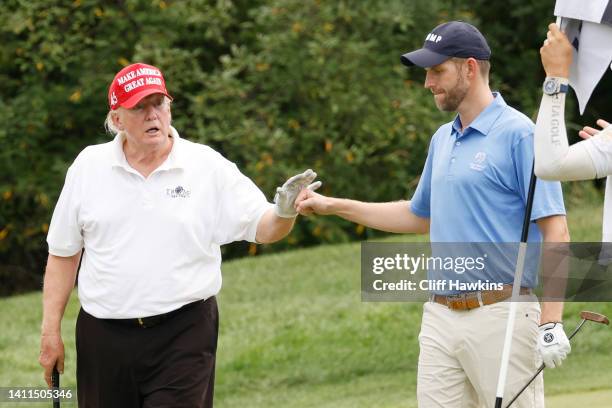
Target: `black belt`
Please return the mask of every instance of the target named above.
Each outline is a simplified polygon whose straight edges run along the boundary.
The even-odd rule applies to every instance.
[[[148,328],[155,326],[171,318],[196,306],[204,302],[204,300],[197,300],[199,301],[192,302],[172,311],[162,314],[151,316],[139,318],[119,319],[101,319],[101,320],[131,327]]]

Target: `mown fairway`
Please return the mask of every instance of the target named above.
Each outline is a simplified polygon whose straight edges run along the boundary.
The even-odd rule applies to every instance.
[[[221,333],[217,372],[216,406],[224,407],[415,407],[416,364],[418,353],[417,337],[422,305],[410,303],[362,303],[360,299],[359,244],[327,246],[229,262],[224,265],[224,287],[220,295]],[[574,341],[572,353],[560,369],[547,371],[546,382],[549,407],[560,408],[587,404],[591,408],[612,407],[612,329],[587,325]],[[40,319],[40,293],[34,293],[0,300],[0,386],[39,386],[43,384],[42,373],[37,363]],[[601,207],[573,210],[570,217],[573,240],[599,240]],[[77,298],[73,295],[62,327],[67,351],[66,372],[62,379],[63,385],[75,387],[74,321],[78,308]],[[573,303],[566,305],[566,330],[571,331],[577,322],[579,310],[592,310],[612,316],[612,306],[607,303]],[[400,241],[406,237],[393,237]]]

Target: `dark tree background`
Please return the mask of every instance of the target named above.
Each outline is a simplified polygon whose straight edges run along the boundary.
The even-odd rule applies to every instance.
[[[430,136],[438,126],[452,117],[436,110],[429,92],[422,88],[423,70],[406,70],[399,62],[400,54],[421,46],[425,36],[436,24],[456,18],[475,23],[488,39],[493,52],[492,87],[501,91],[508,102],[532,117],[536,113],[543,76],[538,51],[553,16],[554,0],[509,0],[504,2],[436,0],[251,0],[118,0],[112,1],[4,0],[0,9],[0,115],[0,231],[0,295],[39,287],[47,252],[45,238],[54,204],[59,194],[67,168],[85,146],[110,140],[102,125],[107,111],[106,90],[115,73],[130,62],[144,61],[162,68],[173,98],[173,124],[185,138],[213,146],[234,162],[272,199],[275,188],[289,176],[310,166],[321,175],[324,193],[375,201],[409,198],[417,184]],[[300,221],[289,238],[273,246],[231,245],[223,249],[226,257],[274,251],[292,247],[365,238],[374,232],[330,216]],[[594,122],[597,117],[612,118],[607,98],[612,88],[609,73],[597,90],[584,117],[578,117],[574,103],[567,111],[571,129]],[[574,197],[592,197],[581,190]]]

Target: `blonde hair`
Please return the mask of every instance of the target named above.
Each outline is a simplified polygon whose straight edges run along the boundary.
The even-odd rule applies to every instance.
[[[120,131],[115,125],[112,118],[113,113],[116,113],[116,109],[115,111],[111,110],[109,110],[105,119],[104,123],[104,127],[107,132],[108,133],[114,136],[115,135],[119,133]]]

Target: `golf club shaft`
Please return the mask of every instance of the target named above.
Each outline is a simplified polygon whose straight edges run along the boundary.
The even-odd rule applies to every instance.
[[[60,384],[60,376],[58,371],[56,367],[54,367],[52,373],[52,386],[54,390],[59,390]],[[60,408],[60,404],[59,397],[53,399],[53,408]]]
[[[514,397],[508,404],[505,408],[507,408],[511,406],[522,393],[534,380],[544,369],[546,364],[542,363],[537,371],[530,379],[525,385]],[[568,340],[571,340],[578,332],[587,320],[583,319],[582,319],[570,336],[569,335]]]
[[[508,404],[505,408],[507,408],[511,406],[522,393],[545,368],[545,364],[543,363],[542,363],[537,371],[530,379],[526,384],[514,397]]]

